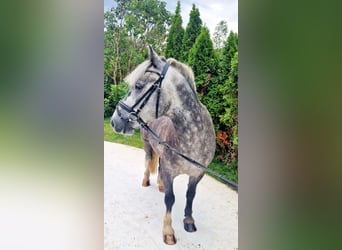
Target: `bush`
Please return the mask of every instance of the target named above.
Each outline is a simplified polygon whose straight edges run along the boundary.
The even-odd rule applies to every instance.
[[[217,134],[217,139],[218,149],[219,155],[222,161],[226,163],[231,163],[232,169],[237,168],[238,152],[238,52],[235,52],[233,59],[231,61],[231,65],[229,74],[227,79],[223,85],[219,86],[219,92],[221,92],[222,98],[222,108],[224,108],[224,113],[221,115],[219,115],[220,119],[220,129]]]
[[[124,98],[127,93],[129,89],[129,87],[125,84],[120,84],[118,85],[111,85],[111,87],[109,95],[107,98],[104,98],[104,117],[108,117],[112,116],[113,113],[117,104],[120,100]]]

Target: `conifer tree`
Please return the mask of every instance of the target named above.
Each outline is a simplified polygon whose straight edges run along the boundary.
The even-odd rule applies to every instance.
[[[230,66],[230,70],[228,75],[228,79],[219,88],[219,92],[222,97],[222,101],[221,105],[224,110],[220,116],[220,126],[222,130],[222,135],[225,133],[226,141],[230,143],[223,144],[219,144],[219,150],[221,150],[223,154],[222,160],[226,163],[230,162],[230,170],[237,172],[238,144],[238,51],[236,51],[233,56],[231,60]]]
[[[197,37],[198,37],[201,32],[202,25],[202,21],[200,17],[200,13],[198,8],[196,8],[195,4],[193,4],[189,16],[190,16],[189,21],[189,23],[187,24],[183,39],[183,50],[182,59],[184,62],[188,62],[188,57],[190,49],[191,49],[195,42]]]
[[[238,34],[231,31],[227,39],[224,44],[220,58],[219,69],[219,76],[220,80],[225,81],[228,77],[231,67],[231,62],[234,55],[238,50]]]
[[[203,27],[200,34],[197,38],[195,43],[191,49],[189,53],[189,64],[192,68],[194,72],[196,83],[197,90],[199,94],[199,98],[208,109],[212,117],[216,131],[218,128],[219,122],[219,118],[218,114],[221,114],[223,110],[222,110],[221,106],[222,98],[218,90],[218,87],[220,83],[217,79],[216,75],[217,73],[217,61],[215,52],[213,47],[213,43],[210,37],[209,31],[207,27]]]
[[[181,58],[182,52],[182,43],[184,34],[184,30],[182,26],[182,18],[180,12],[180,1],[178,1],[177,4],[176,10],[174,15],[172,18],[171,25],[167,39],[167,44],[165,52],[165,55],[167,58],[172,57],[178,60],[182,59]]]
[[[196,80],[196,82],[199,86],[204,84],[208,77],[208,74],[212,74],[215,69],[215,54],[212,41],[210,37],[209,31],[207,27],[202,27],[200,35],[196,39],[195,43],[189,52],[189,57],[188,64],[192,67]]]

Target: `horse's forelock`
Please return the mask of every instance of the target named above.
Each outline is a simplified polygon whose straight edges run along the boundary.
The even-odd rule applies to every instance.
[[[151,65],[149,60],[146,60],[135,68],[130,74],[125,77],[124,81],[131,87],[138,81],[138,79],[142,77],[147,69]]]

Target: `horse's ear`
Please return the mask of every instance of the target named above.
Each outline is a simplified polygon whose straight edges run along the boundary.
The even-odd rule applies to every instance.
[[[149,55],[149,60],[151,61],[152,65],[156,67],[156,68],[160,68],[161,70],[162,65],[162,61],[160,57],[158,55],[153,49],[150,45],[148,45]]]

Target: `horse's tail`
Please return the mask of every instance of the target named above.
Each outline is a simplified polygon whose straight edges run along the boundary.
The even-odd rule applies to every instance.
[[[159,157],[158,157],[157,153],[153,150],[152,151],[152,157],[150,161],[149,168],[149,170],[151,174],[155,174],[157,171],[157,166]]]

